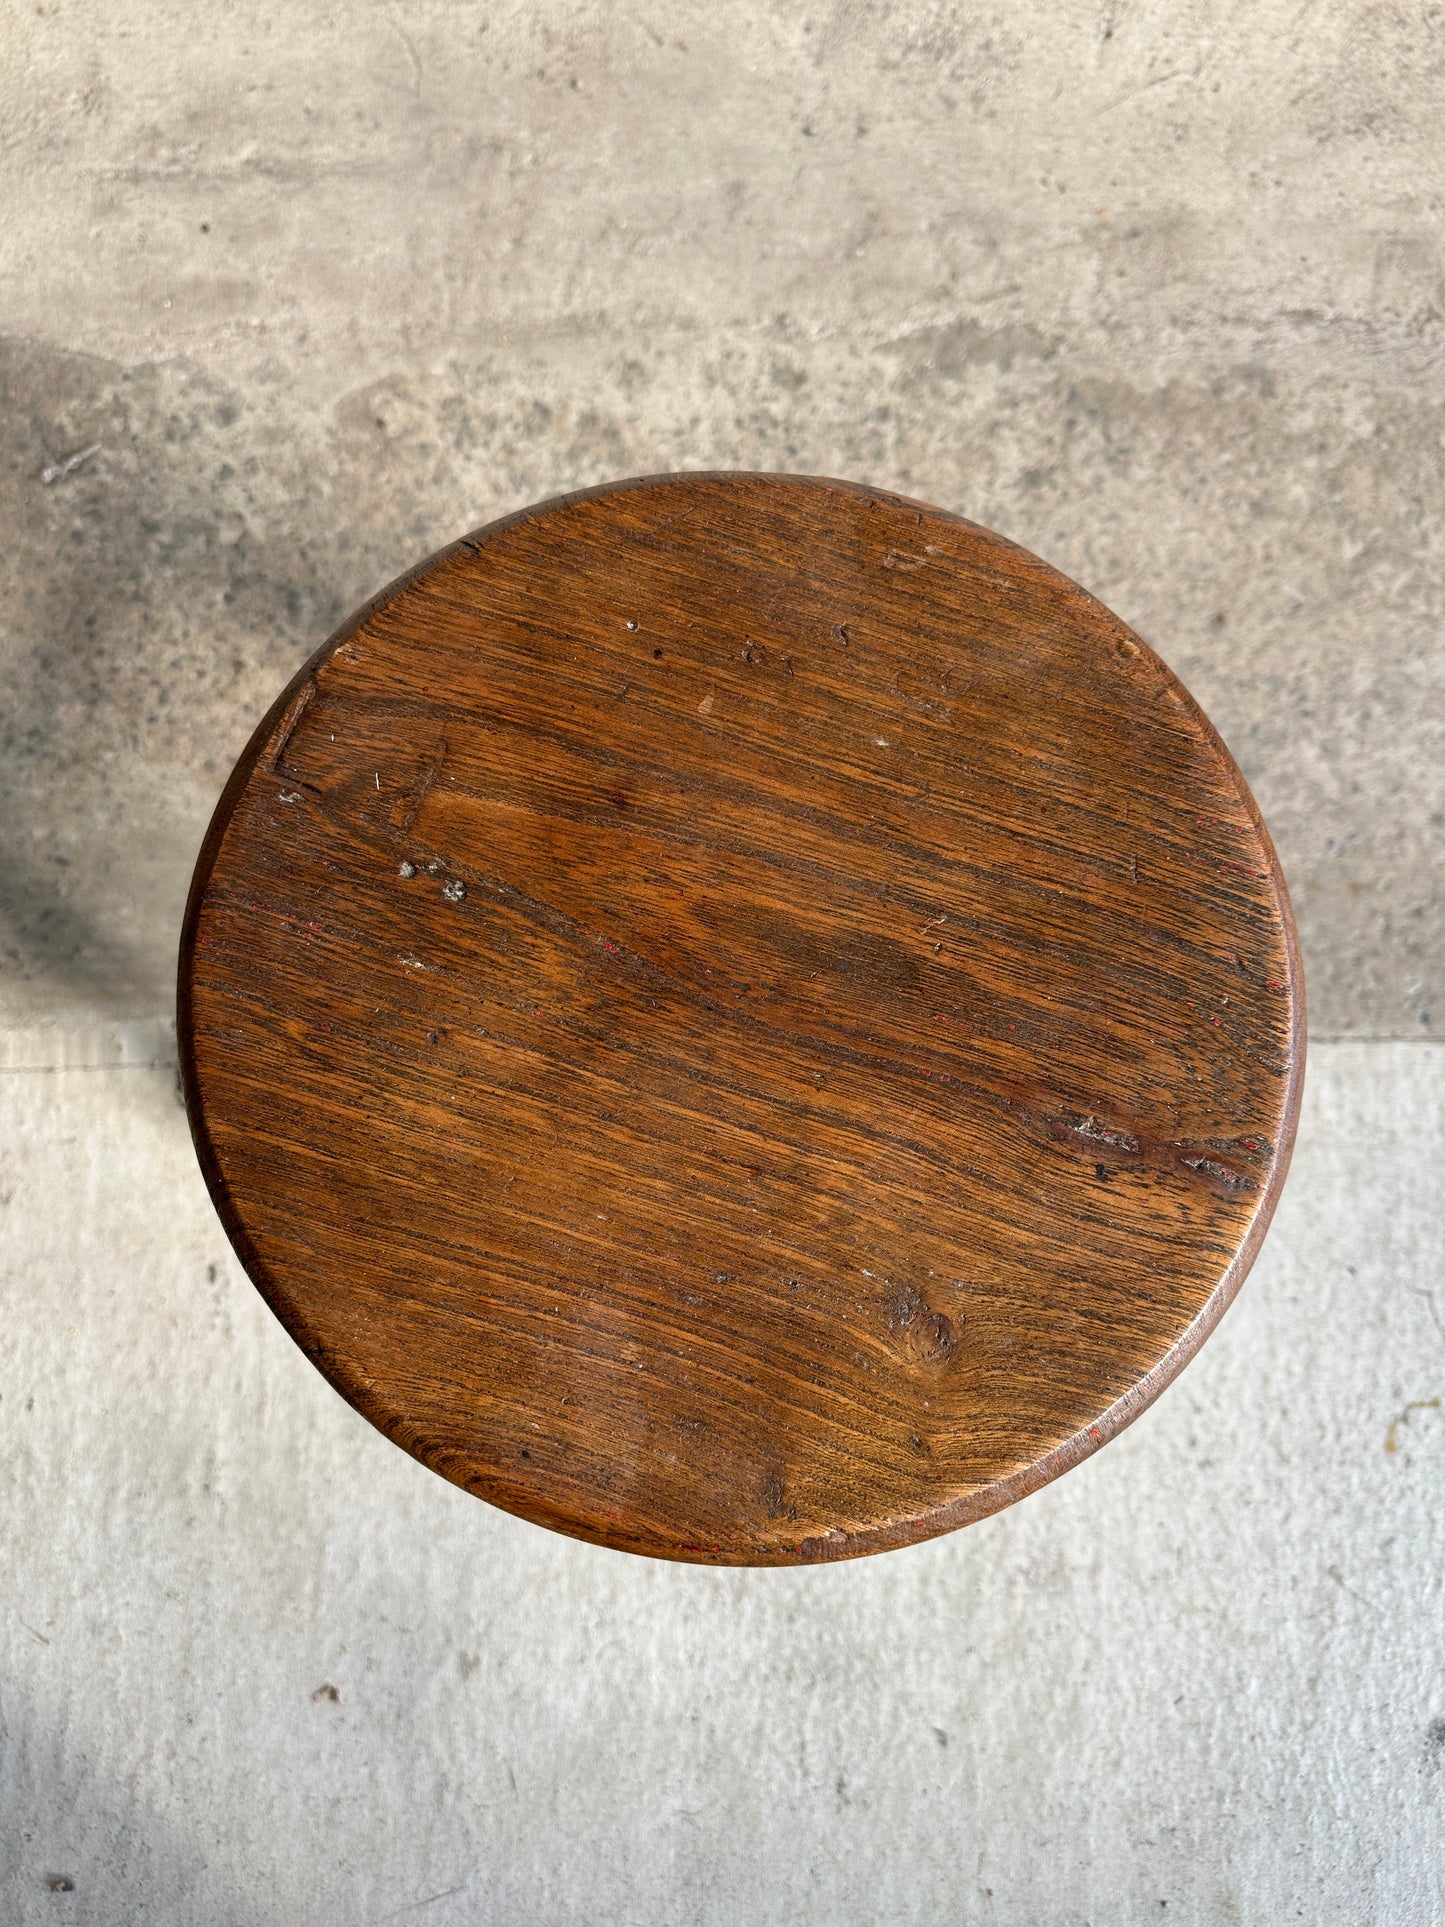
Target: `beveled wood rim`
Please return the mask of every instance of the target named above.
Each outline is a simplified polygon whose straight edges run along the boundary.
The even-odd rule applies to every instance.
[[[1258,805],[1237,764],[1197,702],[1141,637],[1137,647],[1161,666],[1201,734],[1229,774],[1269,860],[1271,886],[1288,957],[1289,1053],[1277,1147],[1247,1231],[1211,1295],[1177,1340],[1125,1394],[1087,1425],[1034,1461],[947,1504],[864,1531],[816,1537],[795,1548],[736,1559],[720,1548],[631,1543],[625,1529],[591,1530],[568,1518],[547,1519],[536,1505],[511,1504],[503,1493],[481,1493],[500,1508],[596,1544],[683,1563],[773,1565],[829,1563],[923,1541],[998,1512],[1083,1461],[1137,1418],[1190,1361],[1234,1300],[1258,1253],[1286,1181],[1297,1131],[1304,1084],[1307,1029],[1304,979],[1297,930],[1285,879]],[[582,501],[671,484],[742,481],[808,483],[946,517],[1003,551],[1026,556],[1115,625],[1120,621],[1094,597],[1031,552],[968,519],[902,495],[832,478],[761,471],[698,470],[640,476],[571,491],[506,514],[445,545],[389,583],[335,629],[300,667],[258,723],[221,792],[198,855],[182,924],[178,957],[177,1032],[182,1088],[197,1157],[222,1224],[248,1275],[290,1336],[310,1354],[301,1318],[268,1274],[232,1200],[210,1132],[194,1047],[191,993],[198,917],[233,810],[288,711],[303,700],[315,671],[400,592],[461,551],[481,549],[506,530]],[[353,1407],[411,1455],[428,1464],[398,1432],[395,1416],[333,1358],[323,1374]]]

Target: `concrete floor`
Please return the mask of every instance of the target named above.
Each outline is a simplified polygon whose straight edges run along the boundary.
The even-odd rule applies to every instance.
[[[797,5],[236,3],[205,17],[170,0],[67,7],[0,1],[0,1201],[7,1335],[0,1353],[0,1916],[9,1921],[283,1922],[1445,1921],[1445,1614],[1441,1601],[1445,1250],[1439,1211],[1445,1020],[1445,406],[1439,376],[1445,321],[1445,45],[1423,9],[1311,1]],[[343,614],[406,564],[491,515],[605,476],[694,465],[810,469],[902,488],[1002,529],[1084,581],[1161,649],[1219,724],[1264,805],[1298,903],[1316,1040],[1298,1165],[1255,1279],[1197,1363],[1133,1432],[1059,1485],[955,1540],[828,1573],[723,1575],[661,1569],[569,1545],[486,1511],[403,1459],[343,1408],[271,1323],[225,1250],[172,1101],[171,964],[188,869],[226,769],[276,688]]]

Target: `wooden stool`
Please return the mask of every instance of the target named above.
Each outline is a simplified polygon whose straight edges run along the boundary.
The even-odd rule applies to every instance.
[[[343,1395],[409,1453],[494,1504],[573,1535],[644,1554],[729,1565],[821,1561],[902,1545],[977,1519],[1043,1484],[1118,1431],[1173,1377],[1219,1318],[1255,1255],[1283,1181],[1299,1103],[1304,1029],[1301,971],[1283,878],[1245,782],[1200,710],[1152,651],[1095,600],[1032,555],[952,515],[858,486],[778,475],[714,474],[636,480],[545,503],[462,540],[383,593],[313,657],[261,725],[226,788],[199,859],[181,946],[180,1033],[188,1106],[205,1177],[240,1259],[282,1323]]]

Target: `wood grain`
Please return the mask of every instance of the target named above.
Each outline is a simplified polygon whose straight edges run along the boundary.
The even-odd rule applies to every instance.
[[[1249,1266],[1283,1181],[1299,1103],[1305,1020],[1287,891],[1244,780],[1195,704],[1155,655],[1099,603],[1033,556],[953,515],[859,487],[806,478],[719,474],[635,481],[550,502],[467,537],[379,597],[320,651],[263,722],[227,787],[199,860],[181,946],[180,1019],[187,1100],[205,1177],[242,1262],[290,1333],[355,1407],[434,1470],[514,1513],[593,1541],[657,1556],[720,1563],[790,1563],[846,1557],[926,1537],[996,1510],[1088,1454],[1155,1396],[1215,1323]]]

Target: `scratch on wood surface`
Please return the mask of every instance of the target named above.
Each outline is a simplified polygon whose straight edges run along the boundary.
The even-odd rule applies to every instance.
[[[1091,1113],[1081,1118],[1064,1116],[1060,1120],[1066,1130],[1081,1138],[1132,1154],[1140,1152],[1140,1141],[1134,1134],[1101,1125]]]
[[[1255,1180],[1218,1159],[1202,1156],[1181,1156],[1180,1163],[1185,1167],[1213,1181],[1229,1191],[1249,1191],[1257,1188]]]
[[[293,736],[301,720],[316,694],[317,685],[314,677],[308,677],[294,699],[282,723],[271,758],[272,771],[280,773]],[[297,780],[304,780],[298,774]]]
[[[675,527],[692,515],[699,505],[694,501],[680,512],[665,518],[653,525],[649,533],[655,536],[663,533]]]

